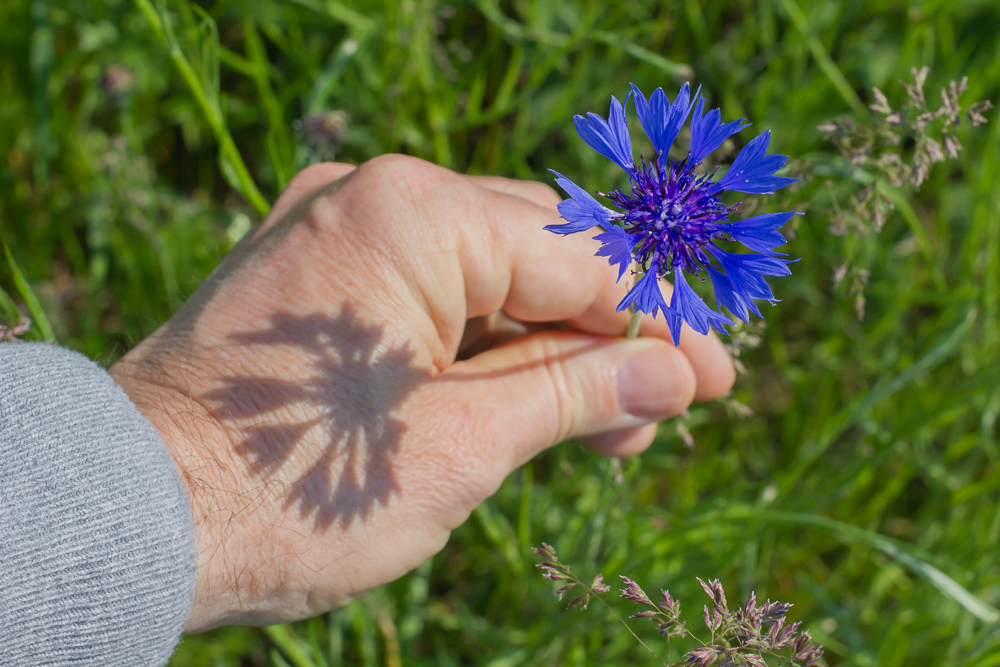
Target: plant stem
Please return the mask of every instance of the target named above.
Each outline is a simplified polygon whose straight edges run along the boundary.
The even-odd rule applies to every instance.
[[[630,308],[631,312],[631,316],[625,337],[627,339],[633,339],[638,337],[641,317],[641,312],[635,309],[634,305]]]
[[[641,312],[636,307],[634,301],[629,308],[631,315],[625,337],[627,339],[633,339],[638,337],[640,325]],[[632,286],[636,285],[642,276],[637,274]]]

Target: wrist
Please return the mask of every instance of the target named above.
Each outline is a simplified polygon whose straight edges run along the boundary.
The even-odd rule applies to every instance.
[[[111,376],[130,398],[137,408],[155,427],[179,470],[188,498],[196,531],[197,565],[195,590],[184,628],[186,634],[201,632],[229,623],[252,624],[259,618],[266,620],[265,604],[278,584],[262,552],[262,545],[269,541],[260,528],[275,525],[274,520],[259,516],[264,507],[272,506],[278,490],[265,483],[257,483],[251,488],[242,466],[233,456],[231,435],[200,402],[178,387],[142,377],[136,364],[125,358],[109,370]]]

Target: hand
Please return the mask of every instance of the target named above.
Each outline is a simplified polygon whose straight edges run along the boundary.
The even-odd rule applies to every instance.
[[[694,399],[718,398],[735,380],[731,362],[719,340],[685,330],[680,350],[671,345],[664,320],[645,319],[636,340],[623,340],[629,314],[614,311],[626,290],[586,235],[560,237],[541,228],[557,221],[558,194],[541,184],[496,178],[462,176],[410,157],[383,156],[355,168],[341,163],[310,166],[292,181],[262,225],[239,244],[177,314],[112,368],[113,376],[160,431],[184,477],[198,530],[197,590],[186,628],[191,633],[224,624],[268,624],[317,615],[404,574],[440,550],[450,535],[510,472],[547,447],[572,437],[607,455],[624,456],[639,453],[653,441],[655,421],[679,413]]]

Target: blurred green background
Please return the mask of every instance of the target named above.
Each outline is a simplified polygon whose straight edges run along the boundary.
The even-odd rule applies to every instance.
[[[804,186],[762,204],[805,211],[790,230],[793,277],[772,281],[782,304],[765,310],[766,324],[734,336],[745,370],[730,401],[695,406],[682,421],[662,424],[659,440],[643,457],[616,466],[568,443],[518,471],[454,536],[444,552],[416,572],[329,616],[265,630],[227,628],[184,639],[171,665],[558,665],[655,664],[602,607],[564,612],[534,568],[530,547],[545,539],[583,576],[628,574],[649,590],[666,587],[686,605],[689,627],[697,628],[704,598],[693,577],[721,578],[733,600],[751,593],[795,603],[792,613],[826,646],[829,665],[1000,665],[1000,457],[997,422],[1000,401],[1000,183],[997,172],[1000,125],[993,110],[985,127],[956,129],[965,148],[957,160],[935,165],[922,189],[895,189],[897,206],[879,234],[860,228],[833,234],[837,214],[864,182],[816,128],[832,116],[870,122],[873,85],[898,105],[911,67],[929,66],[928,99],[951,79],[970,77],[965,101],[997,100],[1000,87],[1000,5],[994,0],[743,0],[730,2],[565,0],[267,0],[190,3],[185,0],[4,0],[0,9],[0,232],[60,341],[108,365],[162,323],[265,211],[291,176],[310,162],[331,158],[357,163],[386,152],[406,152],[461,171],[551,181],[545,168],[556,168],[593,190],[621,181],[614,168],[575,138],[570,118],[586,109],[605,113],[610,95],[624,96],[629,81],[648,91],[662,84],[671,96],[686,79],[703,86],[726,120],[746,115],[754,124],[729,152],[763,129],[773,130],[772,150],[793,156]],[[677,661],[689,644],[665,646],[643,619],[632,622],[664,656]],[[15,270],[0,260],[0,286],[21,303]],[[844,265],[850,277],[834,287],[834,273]],[[864,274],[864,318],[856,313]]]

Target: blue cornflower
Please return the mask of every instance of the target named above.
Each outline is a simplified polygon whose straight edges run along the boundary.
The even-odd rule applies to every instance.
[[[695,173],[701,162],[731,136],[748,126],[742,119],[722,124],[718,108],[703,114],[704,98],[698,90],[692,99],[689,85],[685,83],[672,103],[660,87],[647,99],[633,84],[630,94],[641,125],[656,151],[652,161],[635,163],[623,104],[613,97],[607,121],[595,113],[574,117],[575,128],[588,145],[621,167],[630,176],[631,190],[627,194],[616,187],[609,194],[599,193],[620,210],[612,210],[555,170],[556,182],[571,197],[557,206],[566,223],[546,226],[547,230],[562,234],[582,232],[599,225],[603,231],[594,238],[603,243],[596,255],[607,257],[610,264],[618,266],[618,281],[630,269],[639,277],[616,310],[630,308],[655,316],[662,311],[677,346],[683,321],[703,335],[712,327],[725,334],[724,324],[733,324],[722,308],[747,323],[750,312],[760,316],[755,300],[777,302],[763,276],[789,276],[786,256],[773,250],[787,241],[778,231],[796,212],[769,213],[738,221],[728,221],[740,203],[728,207],[721,199],[726,191],[769,195],[797,180],[773,175],[786,163],[787,156],[766,153],[771,133],[759,134],[742,149],[725,175],[715,181],[718,168],[709,173]],[[668,159],[668,150],[690,114],[691,145],[687,157],[676,161]],[[713,286],[717,309],[710,308],[687,283],[684,271],[704,281],[706,273]],[[672,274],[675,288],[669,305],[659,289],[659,278]],[[731,253],[716,245],[716,241],[738,241],[753,253]]]

